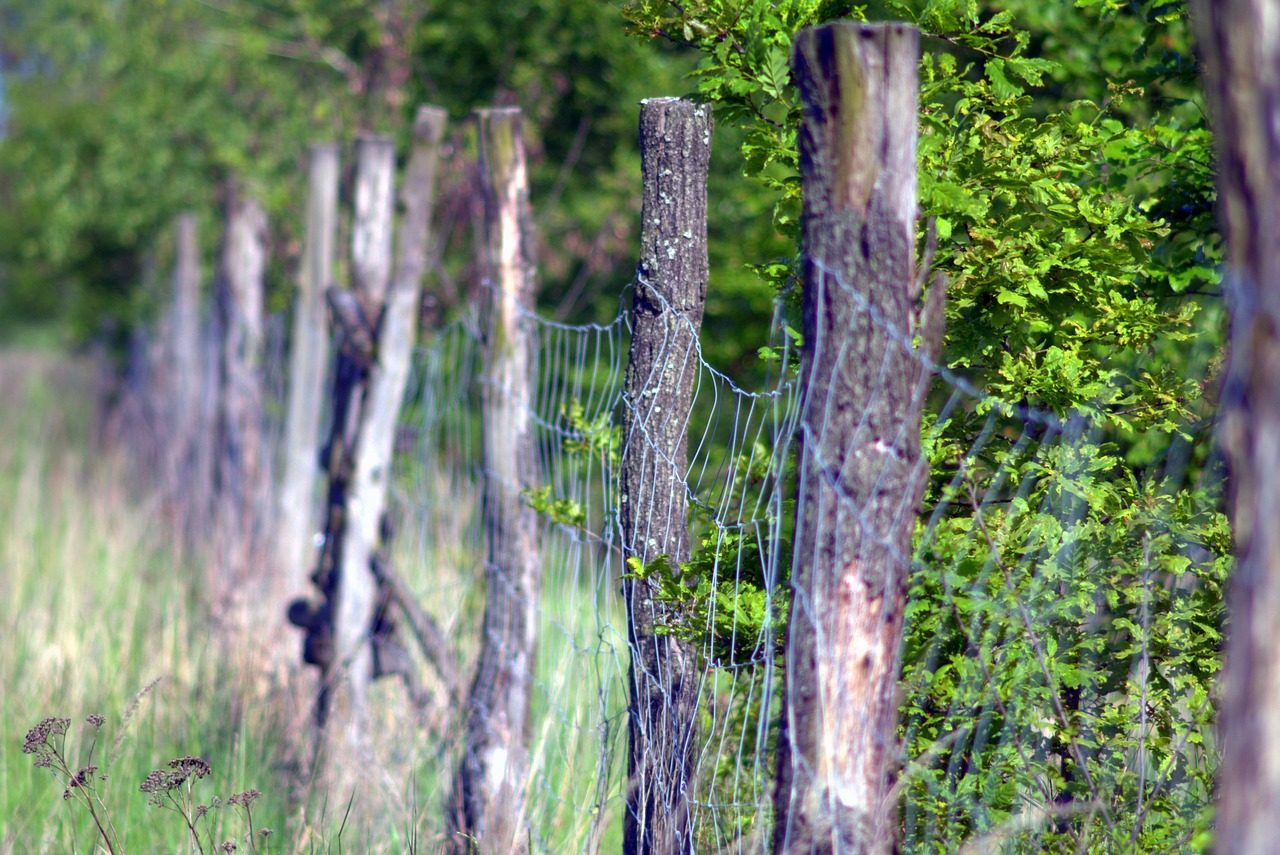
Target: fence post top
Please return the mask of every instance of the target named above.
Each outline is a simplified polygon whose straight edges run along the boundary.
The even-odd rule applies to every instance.
[[[493,118],[512,117],[519,118],[522,114],[522,108],[518,106],[503,106],[499,107],[494,107],[478,108],[473,111],[474,115],[480,118]]]
[[[871,38],[880,33],[900,34],[910,32],[919,33],[917,26],[907,22],[897,21],[867,22],[848,20],[838,20],[802,28],[796,35],[797,39],[807,33],[846,31],[852,31],[866,38]]]
[[[395,143],[393,139],[385,135],[373,133],[361,133],[356,135],[355,140],[357,148],[369,148],[373,149],[384,148],[391,148],[393,151]]]
[[[433,143],[438,142],[443,136],[448,119],[448,113],[444,108],[433,105],[420,105],[417,109],[414,124],[414,136]]]

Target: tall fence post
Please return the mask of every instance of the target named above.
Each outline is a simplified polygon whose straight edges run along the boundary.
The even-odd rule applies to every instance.
[[[447,116],[441,108],[421,107],[414,128],[414,145],[402,190],[403,210],[396,241],[397,253],[376,331],[376,354],[368,377],[366,397],[361,409],[344,524],[338,591],[339,638],[347,638],[340,650],[354,650],[353,644],[361,643],[368,651],[343,657],[351,662],[348,672],[355,718],[352,725],[363,731],[368,687],[373,678],[395,672],[405,677],[412,693],[415,683],[411,672],[398,670],[397,640],[389,638],[390,627],[376,615],[383,594],[377,588],[376,559],[382,535],[397,427],[417,335],[422,281],[426,266],[438,152]]]
[[[1200,1],[1194,11],[1208,70],[1206,87],[1218,156],[1219,216],[1226,240],[1226,277],[1232,314],[1229,367],[1221,395],[1220,439],[1229,463],[1230,508],[1238,558],[1229,593],[1229,630],[1218,733],[1222,750],[1214,852],[1259,855],[1276,849],[1276,818],[1280,813],[1280,656],[1274,630],[1280,618],[1280,464],[1280,250],[1275,239],[1280,225],[1280,144],[1274,130],[1280,120],[1280,37],[1272,5],[1242,0]]]
[[[691,558],[686,502],[687,426],[699,367],[698,337],[707,289],[706,187],[712,127],[711,108],[685,100],[666,98],[643,101],[640,118],[642,173],[641,249],[631,314],[632,340],[624,385],[619,517],[624,558],[647,563],[664,555],[673,566]],[[629,669],[629,778],[624,826],[624,853],[689,853],[692,845],[687,788],[694,770],[700,670],[690,644],[656,632],[664,607],[654,599],[650,581],[627,578],[623,583],[631,659]]]
[[[338,206],[339,148],[332,143],[312,145],[310,159],[305,241],[293,317],[284,445],[285,467],[280,488],[276,533],[276,558],[279,583],[276,590],[288,597],[302,594],[306,584],[306,569],[318,513],[315,491],[319,473],[320,433],[329,344],[325,289],[333,283]]]
[[[453,832],[452,845],[456,852],[526,853],[526,838],[521,828],[524,819],[530,708],[533,687],[541,581],[541,550],[537,514],[520,495],[532,485],[536,458],[531,429],[533,345],[525,312],[532,311],[536,284],[535,249],[519,108],[477,110],[484,206],[484,235],[479,261],[487,282],[481,293],[486,333],[482,403],[487,590],[480,655],[467,706],[466,745],[448,810]]]
[[[253,566],[265,487],[265,474],[262,459],[262,419],[263,395],[261,370],[264,341],[264,281],[267,257],[267,221],[262,203],[237,182],[229,182],[226,191],[226,219],[217,300],[221,337],[221,378],[218,432],[217,496],[220,508],[219,521],[222,585],[244,580]]]
[[[941,338],[943,282],[934,282],[922,312],[916,309],[926,274],[915,268],[918,31],[904,24],[869,25],[844,22],[801,31],[794,42],[792,64],[805,112],[799,138],[803,195],[804,338],[801,369],[800,466],[789,631],[786,653],[786,692],[776,794],[775,852],[892,852],[898,815],[891,793],[896,758],[900,648],[913,533],[927,469],[920,447],[921,409],[930,374],[925,366],[935,357]],[[925,353],[912,347],[918,335]]]
[[[367,690],[373,675],[372,652],[367,640],[376,597],[376,585],[368,553],[363,562],[345,563],[353,556],[345,544],[356,450],[369,375],[376,354],[375,337],[390,277],[394,204],[395,143],[384,137],[363,136],[356,140],[355,210],[352,226],[351,269],[354,289],[330,288],[326,294],[335,320],[337,351],[332,379],[330,432],[322,454],[328,480],[324,540],[317,568],[312,577],[324,601],[310,613],[301,601],[290,606],[290,621],[308,629],[303,661],[321,667],[321,684],[315,707],[315,722],[324,743],[331,712],[340,717],[349,748],[364,745]],[[345,685],[345,704],[334,710],[334,696]]]
[[[394,673],[404,677],[416,701],[416,681],[397,639],[390,606],[398,601],[420,637],[422,620],[380,557],[397,427],[416,339],[439,150],[447,115],[442,109],[423,107],[414,125],[414,142],[402,193],[403,211],[396,241],[400,252],[391,264],[395,149],[389,139],[369,137],[358,140],[352,268],[356,287],[353,292],[330,287],[327,295],[337,331],[338,349],[333,376],[333,411],[331,429],[324,455],[329,483],[325,537],[318,567],[312,578],[324,598],[317,607],[299,599],[289,606],[289,621],[307,630],[303,660],[322,669],[321,689],[316,700],[315,717],[324,745],[338,754],[335,771],[360,760],[368,747],[368,691],[373,678]],[[326,729],[331,715],[337,725]]]

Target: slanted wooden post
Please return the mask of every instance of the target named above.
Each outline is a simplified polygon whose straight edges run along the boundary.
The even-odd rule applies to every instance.
[[[265,486],[261,438],[263,397],[261,368],[264,336],[264,280],[267,256],[267,225],[265,211],[260,201],[237,182],[228,182],[225,202],[226,230],[223,243],[217,302],[221,335],[221,385],[218,424],[218,457],[216,490],[220,507],[219,548],[222,558],[220,583],[226,585],[245,580],[253,567]]]
[[[372,678],[391,671],[388,665],[394,654],[383,646],[393,644],[375,631],[375,616],[380,598],[374,564],[380,544],[397,427],[417,334],[422,279],[425,272],[438,152],[448,114],[439,108],[421,107],[414,127],[414,146],[402,191],[403,213],[397,235],[397,254],[393,276],[384,297],[376,340],[376,355],[367,383],[356,443],[343,535],[338,593],[339,651],[352,650],[348,672],[354,709],[361,717],[365,714],[367,688]],[[414,688],[411,671],[402,674]],[[354,654],[356,642],[365,648]]]
[[[786,693],[776,795],[775,852],[889,853],[893,849],[897,810],[890,795],[897,757],[898,681],[906,588],[917,512],[927,469],[920,450],[921,411],[929,374],[925,367],[941,340],[941,282],[933,283],[922,318],[916,310],[924,276],[915,269],[918,32],[912,26],[839,23],[801,31],[794,43],[792,63],[805,111],[799,139],[803,188],[804,345],[802,353],[801,456],[786,668]],[[925,354],[912,348],[916,336],[924,343]]]
[[[707,289],[706,187],[713,119],[710,106],[664,97],[642,102],[640,121],[642,172],[641,253],[634,290],[631,345],[623,395],[623,439],[619,490],[621,537],[624,558],[648,563],[664,555],[673,567],[691,557],[686,503],[687,425],[700,366],[697,345]],[[664,607],[653,599],[653,582],[628,579],[623,584],[630,650],[629,777],[624,825],[624,852],[651,855],[691,852],[688,790],[697,752],[697,710],[700,676],[695,650],[686,642],[656,633]]]
[[[342,713],[351,740],[362,743],[366,733],[367,693],[372,677],[372,651],[366,640],[376,602],[376,586],[370,563],[372,554],[367,543],[361,542],[348,549],[349,516],[353,502],[349,491],[357,462],[355,457],[367,389],[367,375],[375,356],[376,333],[390,279],[394,205],[395,152],[392,139],[368,136],[356,140],[357,170],[351,258],[352,286],[358,311],[354,318],[360,329],[344,329],[345,347],[354,347],[360,377],[348,390],[348,402],[343,409],[342,460],[330,470],[343,482],[338,528],[331,532],[335,553],[331,595],[335,648],[326,683],[332,689],[337,680],[345,680],[349,695]]]
[[[367,701],[370,683],[375,677],[393,673],[406,677],[411,693],[416,693],[415,681],[394,635],[395,623],[388,611],[392,603],[400,604],[420,638],[426,621],[379,557],[397,424],[416,338],[422,279],[425,273],[438,153],[446,119],[444,110],[423,107],[414,127],[414,143],[402,195],[403,206],[394,271],[390,260],[395,150],[390,140],[370,137],[358,140],[356,199],[352,263],[355,292],[331,288],[327,295],[339,338],[333,378],[333,422],[324,457],[329,479],[325,542],[313,580],[324,597],[317,607],[299,599],[288,608],[290,621],[308,630],[303,659],[322,668],[322,688],[315,707],[316,724],[323,729],[332,715],[342,727],[341,741],[328,741],[344,763],[360,756],[368,745]]]
[[[520,494],[533,486],[535,459],[531,426],[533,350],[526,312],[532,310],[536,285],[535,250],[519,109],[506,108],[477,111],[485,228],[478,262],[486,280],[481,290],[486,352],[482,402],[487,595],[480,655],[467,706],[466,745],[448,811],[455,852],[526,853],[527,837],[524,830],[529,717],[533,686],[541,580],[541,549],[537,515]]]
[[[287,598],[303,594],[318,512],[315,490],[319,475],[320,429],[329,347],[328,323],[324,292],[333,283],[338,201],[339,153],[335,144],[319,144],[311,146],[306,228],[292,327],[288,398],[284,442],[285,468],[280,488],[278,518],[275,532],[278,585],[275,589]]]
[[[394,198],[395,154],[392,140],[368,135],[356,141],[355,209],[352,230],[351,267],[354,289],[328,288],[327,297],[334,316],[338,349],[333,377],[331,428],[324,450],[324,462],[329,478],[324,541],[317,569],[311,578],[322,594],[323,602],[308,615],[299,601],[290,606],[290,620],[310,630],[304,648],[304,661],[322,668],[322,682],[314,713],[318,729],[326,729],[335,694],[345,687],[345,703],[336,709],[352,747],[364,745],[367,690],[373,675],[372,652],[367,640],[376,600],[376,586],[367,550],[363,561],[345,546],[356,454],[369,372],[374,364],[377,329],[390,276]]]
[[[1280,36],[1274,4],[1240,0],[1201,0],[1194,10],[1208,72],[1206,88],[1218,153],[1219,216],[1226,240],[1226,279],[1232,313],[1230,365],[1222,390],[1220,438],[1229,463],[1230,508],[1238,557],[1229,595],[1230,618],[1219,734],[1222,753],[1213,851],[1235,855],[1262,855],[1276,850],[1276,824],[1280,811],[1280,649],[1275,636],[1280,617],[1280,445],[1280,226],[1280,141],[1275,130],[1280,122]]]

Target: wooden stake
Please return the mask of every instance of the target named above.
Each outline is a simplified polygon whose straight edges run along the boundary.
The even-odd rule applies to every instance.
[[[805,111],[799,140],[803,188],[804,330],[800,432],[801,456],[786,672],[786,701],[776,795],[775,852],[889,853],[893,850],[897,811],[889,796],[897,758],[898,680],[907,581],[915,521],[927,470],[920,448],[921,409],[929,375],[925,367],[941,340],[941,283],[933,285],[924,318],[917,317],[915,252],[918,31],[908,26],[840,23],[800,31],[793,46],[793,70]],[[924,342],[924,354],[912,348],[917,334]]]
[[[481,290],[486,356],[482,401],[487,594],[481,650],[467,708],[466,746],[448,810],[453,832],[451,843],[456,852],[526,853],[528,841],[524,829],[529,717],[533,687],[541,581],[541,546],[537,514],[520,495],[533,486],[535,458],[532,437],[532,340],[524,313],[532,310],[537,277],[520,110],[511,107],[477,111],[485,216],[479,263],[486,278]]]

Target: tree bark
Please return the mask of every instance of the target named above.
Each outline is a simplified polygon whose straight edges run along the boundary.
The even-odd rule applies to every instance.
[[[909,26],[841,23],[801,31],[794,42],[792,64],[805,112],[799,138],[803,189],[804,342],[802,356],[801,450],[790,620],[786,654],[786,693],[776,795],[776,853],[889,853],[895,844],[896,808],[889,795],[897,756],[898,679],[907,575],[926,466],[920,451],[921,408],[929,372],[911,343],[917,334],[934,357],[941,337],[941,282],[934,283],[922,319],[915,316],[923,277],[915,266],[918,32]]]
[[[264,335],[264,281],[267,256],[267,221],[261,202],[237,183],[230,182],[226,192],[226,231],[223,243],[218,298],[221,332],[221,387],[219,421],[219,458],[216,488],[220,508],[221,585],[245,581],[250,575],[260,535],[259,526],[266,483],[262,457],[262,419],[263,395],[261,369]]]
[[[1238,559],[1229,597],[1230,621],[1219,731],[1222,748],[1214,851],[1236,855],[1273,852],[1276,847],[1276,818],[1280,813],[1280,648],[1275,637],[1280,618],[1280,513],[1280,243],[1280,138],[1275,129],[1280,126],[1280,23],[1274,3],[1263,0],[1201,0],[1195,18],[1209,73],[1206,87],[1218,149],[1219,214],[1226,239],[1227,281],[1232,317],[1230,360],[1221,398],[1221,439],[1228,460],[1230,505]]]
[[[624,558],[648,563],[663,555],[674,566],[691,558],[686,502],[687,426],[700,364],[697,346],[707,288],[706,189],[712,120],[709,106],[665,97],[642,102],[640,124],[642,171],[641,251],[632,307],[632,339],[623,395],[623,440],[619,489],[621,536]],[[624,853],[648,854],[692,852],[688,789],[694,772],[700,671],[693,645],[655,631],[664,621],[665,606],[654,600],[652,582],[628,579],[623,582],[630,651],[629,778],[624,826]]]
[[[524,831],[529,719],[538,632],[541,556],[537,514],[520,496],[533,485],[535,458],[531,429],[533,345],[526,313],[532,311],[536,282],[535,249],[519,109],[477,110],[484,205],[484,238],[479,261],[487,281],[480,290],[487,334],[482,404],[487,595],[480,655],[468,702],[466,744],[449,809],[455,852],[522,853],[527,851]]]
[[[338,206],[339,152],[335,144],[319,144],[311,146],[305,242],[294,307],[284,451],[286,458],[279,499],[279,521],[275,531],[280,592],[287,598],[302,595],[306,585],[306,569],[319,514],[315,493],[319,474],[320,433],[324,388],[328,365],[329,340],[324,291],[333,281]]]

